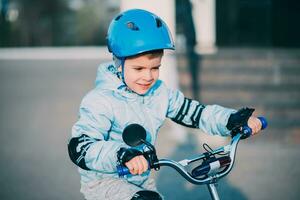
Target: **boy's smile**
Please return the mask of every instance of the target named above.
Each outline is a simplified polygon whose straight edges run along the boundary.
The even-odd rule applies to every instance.
[[[153,86],[159,77],[159,68],[161,64],[162,54],[153,55],[151,54],[143,54],[145,55],[134,56],[136,57],[127,58],[125,61],[124,72],[125,82],[130,89],[137,93],[141,95],[146,94],[149,89]]]

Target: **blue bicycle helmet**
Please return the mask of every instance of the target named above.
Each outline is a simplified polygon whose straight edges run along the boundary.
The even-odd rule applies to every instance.
[[[118,58],[125,58],[129,56],[133,56],[142,53],[153,50],[166,49],[170,49],[174,50],[175,46],[172,37],[168,28],[165,22],[156,15],[152,13],[145,10],[139,9],[132,9],[124,12],[115,17],[110,24],[108,29],[107,38],[107,43],[108,49],[112,54]]]

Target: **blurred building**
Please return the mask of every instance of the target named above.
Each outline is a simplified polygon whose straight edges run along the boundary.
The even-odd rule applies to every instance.
[[[218,46],[252,46],[275,47],[300,47],[300,41],[299,37],[300,33],[300,27],[297,25],[300,18],[300,2],[296,0],[288,0],[284,1],[280,0],[226,0],[228,1],[216,0],[217,26],[217,42]]]
[[[86,46],[105,45],[105,36],[108,24],[111,18],[119,11],[118,6],[115,1],[101,0],[103,1],[87,0],[4,0],[0,0],[0,7],[1,12],[0,23],[0,46],[4,47],[35,46]]]
[[[120,9],[121,1],[117,0],[110,1],[106,0],[97,1],[92,0],[0,0],[0,46],[4,47],[11,46],[59,46],[104,45],[107,26],[110,20]],[[221,0],[191,0],[193,7],[193,12],[197,36],[197,41],[204,43],[209,40],[217,45],[222,47],[231,46],[286,47],[300,47],[300,41],[298,37],[300,34],[300,29],[297,23],[300,17],[300,3],[296,0],[229,0],[225,1]],[[182,1],[176,0],[171,6],[177,6],[177,13],[187,12],[182,6]],[[184,31],[180,28],[180,23],[177,19],[177,33],[180,34]],[[179,40],[185,40],[186,38],[179,37]]]

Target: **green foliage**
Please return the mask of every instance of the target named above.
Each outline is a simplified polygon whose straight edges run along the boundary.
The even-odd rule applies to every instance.
[[[64,46],[97,45],[104,45],[106,33],[109,21],[118,10],[117,9],[109,10],[107,8],[107,1],[83,0],[13,0],[9,1],[8,12],[5,14],[1,11],[0,22],[0,47],[15,46]],[[15,21],[9,21],[7,17],[13,10],[17,11],[18,16]],[[77,8],[71,5],[77,2]]]

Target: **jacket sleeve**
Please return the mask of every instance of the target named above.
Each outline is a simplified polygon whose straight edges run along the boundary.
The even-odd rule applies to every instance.
[[[79,119],[74,125],[72,129],[72,136],[70,141],[68,145],[69,154],[72,161],[81,168],[87,170],[92,170],[99,171],[107,173],[112,173],[116,171],[117,159],[117,151],[122,147],[126,145],[122,142],[112,141],[108,141],[109,137],[109,132],[111,128],[112,124],[113,116],[112,112],[111,107],[108,102],[104,100],[104,97],[98,98],[92,95],[88,95],[88,96],[84,98],[80,106],[79,115]]]
[[[168,89],[168,95],[169,101],[167,115],[168,118],[177,123],[188,127],[195,128],[199,128],[205,132],[213,135],[217,135],[226,136],[230,135],[230,131],[226,127],[228,120],[229,116],[236,111],[232,109],[225,108],[221,106],[217,105],[206,105],[202,104],[197,101],[191,99],[185,98],[182,92],[175,90]]]

